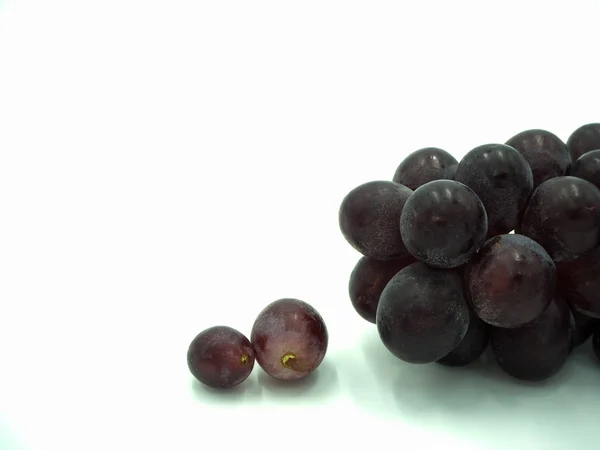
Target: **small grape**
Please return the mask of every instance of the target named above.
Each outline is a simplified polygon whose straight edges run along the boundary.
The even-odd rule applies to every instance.
[[[469,188],[463,184],[450,180],[436,180],[419,187],[407,200],[400,218],[400,227],[402,238],[409,252],[418,259],[432,266],[440,268],[453,268],[465,264],[485,240],[487,229],[487,218],[485,209],[479,197]]]
[[[599,247],[572,261],[568,261],[557,263],[558,289],[572,308],[581,313],[589,317],[600,319],[600,247]]]
[[[419,364],[435,362],[459,346],[469,327],[469,311],[464,294],[461,277],[457,270],[443,270],[430,267],[420,261],[404,268],[394,276],[382,292],[377,312],[376,323],[381,340],[387,349],[398,358],[407,362]]]
[[[442,179],[453,179],[458,162],[451,154],[444,150],[433,147],[429,147],[415,151],[407,156],[399,165],[393,177],[393,181],[404,185],[413,190],[431,181]]]
[[[577,161],[582,155],[590,151],[600,149],[600,123],[589,123],[576,129],[567,140],[567,145],[573,162]]]
[[[574,320],[574,347],[580,346],[586,342],[591,336],[596,328],[600,327],[600,320],[592,318],[579,312],[575,308],[571,308],[571,312],[573,316]]]
[[[376,323],[376,313],[381,293],[392,277],[402,269],[417,261],[410,255],[401,259],[381,261],[363,256],[357,263],[351,274],[349,282],[349,294],[353,307],[360,316],[371,323]]]
[[[600,242],[600,190],[590,182],[571,176],[552,178],[544,182],[534,191],[524,214],[520,229],[522,233],[541,244],[556,262],[572,260],[595,248]]]
[[[328,330],[322,317],[315,308],[302,300],[285,298],[275,301],[265,307],[259,314],[254,323],[251,334],[251,339],[258,363],[266,373],[275,378],[283,380],[293,380],[303,378],[311,373],[320,365],[324,358],[328,347]]]
[[[508,233],[517,227],[529,197],[533,189],[533,176],[529,165],[522,155],[512,147],[501,144],[487,144],[475,148],[466,154],[458,164],[455,180],[464,184],[473,190],[480,198],[486,210],[488,219],[488,236]]]
[[[516,234],[507,234],[490,238],[480,250],[467,264],[465,278],[468,299],[477,316],[490,325],[511,328],[521,326],[537,318],[548,305],[556,288],[556,271],[555,264],[542,246],[528,237]]]
[[[560,300],[553,300],[539,317],[533,321],[519,328],[490,328],[490,342],[495,358],[499,365],[506,373],[515,378],[527,381],[542,381],[555,375],[565,363],[571,351],[572,344],[571,316],[567,307],[563,307]]]
[[[360,185],[349,192],[343,200],[339,212],[339,224],[342,234],[351,246],[365,256],[383,260],[399,258],[407,255],[408,253],[401,237],[398,225],[403,208],[408,197],[412,194],[412,190],[402,185],[389,181],[373,181]]]
[[[533,177],[533,188],[535,188],[545,181],[551,178],[567,175],[571,167],[571,157],[566,145],[559,137],[549,131],[538,129],[532,129],[518,133],[507,141],[506,145],[513,147],[522,155],[529,165],[532,171]]]
[[[447,366],[459,367],[468,365],[477,360],[484,352],[488,345],[488,326],[476,316],[472,310],[470,310],[469,321],[469,326],[466,334],[457,348],[453,350],[448,354],[437,361],[437,363]]]
[[[187,361],[189,370],[196,379],[209,387],[222,389],[234,387],[247,379],[254,367],[255,355],[250,342],[242,333],[228,326],[214,326],[203,331],[194,338],[189,346],[187,354]]]
[[[571,171],[572,176],[584,179],[590,182],[600,189],[600,150],[594,150],[584,154],[575,162]]]

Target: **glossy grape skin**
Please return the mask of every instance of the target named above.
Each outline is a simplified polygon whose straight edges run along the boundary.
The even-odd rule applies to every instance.
[[[387,349],[398,358],[409,363],[422,364],[434,362],[446,355],[460,344],[467,331],[469,323],[469,312],[460,275],[457,270],[443,270],[430,267],[420,261],[404,268],[392,278],[382,293],[377,311],[376,322],[380,338]]]
[[[343,200],[339,212],[339,224],[342,234],[351,246],[363,255],[382,260],[401,258],[408,254],[401,237],[398,225],[402,210],[412,192],[409,188],[391,181],[372,181],[358,186],[348,193]]]
[[[469,324],[467,332],[458,347],[453,350],[448,354],[437,361],[437,363],[447,366],[458,367],[465,366],[474,362],[483,354],[487,347],[489,338],[488,326],[482,321],[470,310],[469,319]]]
[[[567,145],[573,162],[577,161],[582,155],[590,151],[600,149],[600,123],[589,123],[578,128],[571,134],[567,141]]]
[[[543,247],[528,237],[517,234],[506,234],[490,238],[467,264],[465,276],[467,297],[472,308],[480,319],[493,326],[511,328],[521,326],[537,318],[548,305],[556,287],[556,271],[555,264]]]
[[[458,182],[450,180],[436,180],[419,187],[408,199],[403,209],[400,221],[400,227],[402,238],[409,252],[415,257],[431,266],[441,268],[454,268],[464,264],[478,249],[485,239],[488,227],[486,212],[480,199],[470,188]]]
[[[572,163],[570,154],[565,143],[557,136],[549,131],[538,129],[532,129],[518,133],[507,141],[506,145],[513,147],[521,154],[530,166],[533,176],[533,187],[534,189],[543,182],[549,179],[560,176],[564,176],[568,174]]]
[[[404,159],[397,168],[393,178],[394,182],[402,184],[413,190],[431,181],[442,179],[453,179],[458,162],[451,154],[444,150],[433,147],[428,147],[413,152]]]
[[[487,144],[475,148],[466,154],[458,164],[455,180],[464,184],[473,190],[480,198],[487,212],[488,224],[488,237],[508,233],[517,227],[528,200],[533,190],[533,176],[530,167],[522,155],[512,147],[501,144]]]
[[[248,378],[254,368],[255,356],[251,343],[242,333],[228,326],[214,326],[203,331],[196,336],[189,345],[187,355],[187,362],[189,370],[196,379],[207,386],[218,389],[231,388],[241,383]]]
[[[540,185],[533,193],[524,214],[520,229],[521,233],[533,239],[542,245],[556,262],[573,260],[598,246],[600,234],[600,190],[590,182],[576,177],[567,176],[550,179]]]
[[[376,323],[376,313],[381,293],[393,276],[406,266],[416,262],[415,258],[410,255],[401,259],[381,261],[363,256],[356,264],[351,274],[348,287],[350,299],[353,306],[357,313],[364,319],[374,324]]]
[[[580,257],[575,260],[557,263],[558,289],[572,308],[589,317],[600,319],[600,246]]]
[[[567,307],[562,306],[560,300],[553,299],[541,315],[533,321],[519,328],[490,328],[490,342],[495,358],[499,365],[506,373],[515,378],[526,381],[543,381],[555,375],[563,366],[571,352],[572,342],[571,315]]]
[[[314,307],[302,300],[286,298],[277,300],[266,306],[258,315],[252,328],[251,339],[255,353],[257,362],[265,372],[276,379],[285,380],[294,380],[304,378],[315,370],[322,362],[326,354],[329,340],[327,327],[322,317]]]
[[[600,150],[594,150],[584,154],[575,162],[571,171],[572,176],[581,178],[590,182],[600,189]]]

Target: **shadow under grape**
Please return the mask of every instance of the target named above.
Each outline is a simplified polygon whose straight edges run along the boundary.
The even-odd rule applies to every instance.
[[[230,388],[224,389],[213,388],[205,385],[193,378],[190,380],[192,392],[197,400],[202,403],[210,403],[216,405],[223,405],[228,407],[234,404],[238,404],[242,402],[251,402],[255,403],[261,400],[262,396],[262,391],[261,387],[253,374],[240,384]]]

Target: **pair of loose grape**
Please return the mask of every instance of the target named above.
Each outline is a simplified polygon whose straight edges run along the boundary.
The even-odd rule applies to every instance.
[[[322,317],[313,306],[301,300],[285,298],[275,301],[265,307],[258,315],[253,325],[250,340],[241,332],[228,326],[214,326],[203,331],[194,338],[188,347],[187,358],[188,367],[193,376],[202,383],[213,388],[230,388],[240,384],[249,377],[256,361],[266,373],[275,378],[283,380],[294,380],[302,378],[313,372],[323,362],[328,346],[328,330]]]

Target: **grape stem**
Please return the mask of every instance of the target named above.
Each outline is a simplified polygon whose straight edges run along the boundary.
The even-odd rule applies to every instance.
[[[288,363],[289,360],[293,360],[296,358],[295,355],[288,353],[284,355],[281,360],[283,366],[287,368],[290,368],[290,366]]]

